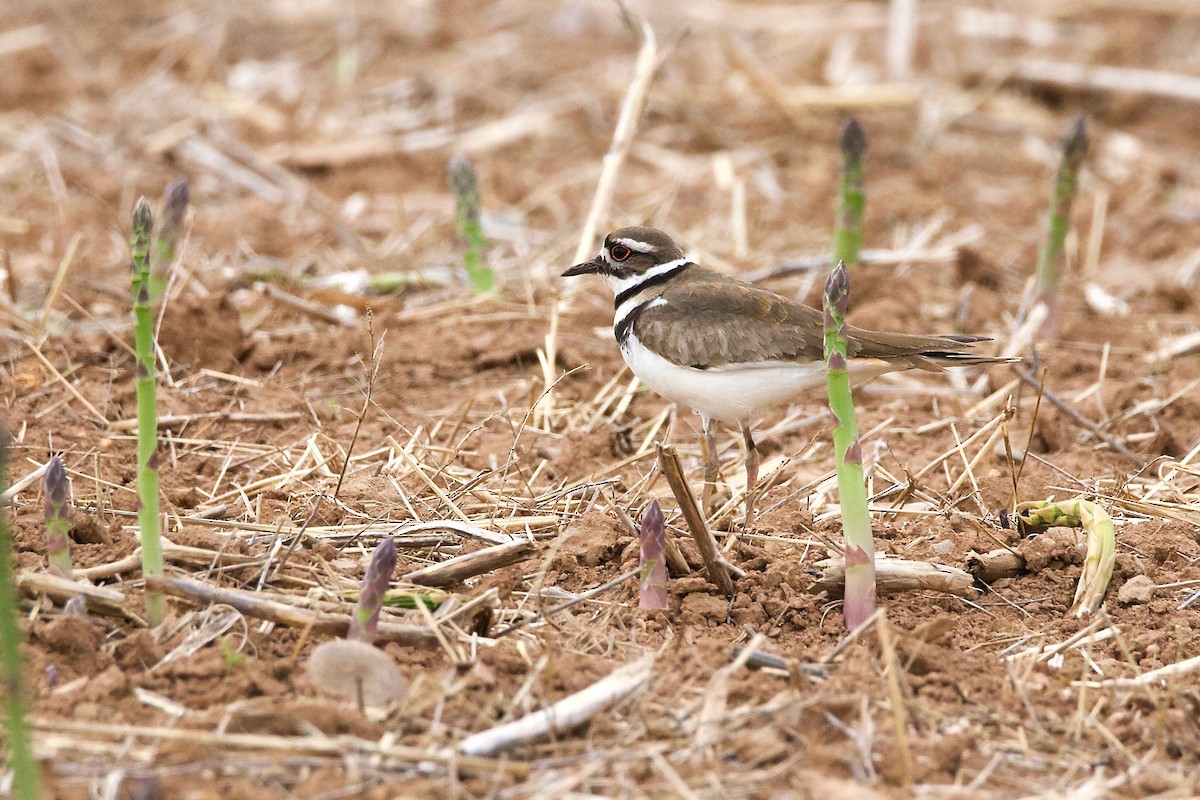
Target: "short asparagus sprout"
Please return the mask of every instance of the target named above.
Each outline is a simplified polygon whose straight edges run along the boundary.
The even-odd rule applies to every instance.
[[[178,178],[166,187],[161,203],[161,220],[154,242],[150,279],[150,296],[152,302],[157,302],[165,292],[176,257],[179,240],[190,197],[188,178]]]
[[[139,501],[138,514],[142,554],[143,575],[148,578],[163,576],[163,557],[160,533],[157,416],[154,331],[150,292],[149,254],[153,221],[149,204],[143,196],[135,206],[132,217],[131,251],[133,276],[132,280],[136,365],[137,431],[137,485]],[[150,624],[155,627],[162,622],[165,610],[163,593],[146,591],[146,615]]]
[[[35,800],[41,796],[40,776],[32,748],[31,736],[25,714],[24,677],[21,652],[22,633],[18,624],[18,602],[13,559],[13,539],[8,525],[6,504],[0,492],[0,680],[5,688],[0,694],[4,709],[4,732],[9,765],[12,772],[12,797],[18,800]],[[8,438],[6,432],[0,427],[0,489],[7,488],[7,469]]]
[[[50,572],[68,579],[72,578],[72,565],[70,547],[70,484],[61,458],[56,455],[50,459],[43,477],[44,489],[44,508],[47,550]]]
[[[1036,272],[1036,298],[1047,307],[1048,314],[1040,330],[1042,336],[1053,336],[1057,326],[1057,314],[1065,240],[1070,226],[1070,218],[1078,180],[1078,175],[1087,150],[1087,140],[1084,117],[1080,116],[1071,125],[1061,143],[1061,159],[1049,207],[1046,237],[1040,250]]]
[[[845,264],[840,262],[832,272],[826,286],[824,308],[824,335],[829,403],[837,422],[833,435],[843,534],[846,573],[843,613],[847,629],[854,630],[865,623],[874,611],[876,593],[873,542],[861,453],[847,363],[847,347],[844,331],[849,291],[849,277]]]
[[[473,294],[480,295],[491,293],[495,288],[495,275],[483,259],[488,244],[481,225],[482,211],[475,169],[470,159],[460,153],[451,158],[448,171],[449,182],[457,202],[457,230],[468,246],[464,256],[464,266]]]
[[[640,579],[639,608],[655,610],[668,608],[667,586],[668,575],[665,557],[666,537],[665,520],[657,500],[652,500],[642,515],[640,529]]]
[[[376,547],[361,584],[358,600],[347,638],[355,639],[369,643],[374,640],[378,624],[381,609],[385,602],[390,580],[397,562],[397,550],[394,538],[388,537]]]
[[[1111,518],[1105,510],[1095,503],[1079,498],[1062,501],[1032,501],[1019,504],[1016,508],[1017,521],[1024,530],[1033,531],[1054,527],[1082,527],[1087,535],[1088,546],[1083,569],[1077,587],[1072,607],[1078,617],[1090,615],[1100,608],[1112,576],[1115,559],[1115,529]]]
[[[835,230],[834,263],[843,262],[849,266],[859,264],[863,233],[865,210],[864,168],[863,161],[868,146],[865,132],[858,120],[851,117],[844,126],[839,142],[843,158],[842,182],[838,200]]]

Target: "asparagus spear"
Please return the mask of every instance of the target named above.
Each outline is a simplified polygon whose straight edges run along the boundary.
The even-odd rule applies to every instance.
[[[189,183],[187,178],[179,178],[169,184],[165,190],[161,204],[161,220],[157,234],[154,238],[154,259],[151,266],[150,285],[150,297],[152,302],[157,302],[165,292],[171,271],[175,260],[178,242],[189,201]]]
[[[642,516],[640,530],[640,579],[639,607],[643,609],[668,609],[667,586],[668,576],[665,555],[666,540],[665,521],[657,500],[652,500]]]
[[[859,264],[865,212],[864,172],[863,160],[867,147],[866,133],[856,118],[851,117],[844,126],[839,142],[843,158],[842,184],[838,201],[835,227],[834,262],[843,262],[849,266]]]
[[[21,645],[23,637],[18,622],[18,603],[13,560],[13,539],[7,521],[7,511],[0,492],[0,678],[3,682],[4,730],[12,774],[12,796],[18,800],[37,800],[40,796],[40,776],[37,763],[32,750],[31,736],[25,715],[24,675],[22,668]],[[7,486],[7,467],[8,434],[0,427],[0,489]]]
[[[1083,528],[1087,534],[1088,549],[1072,606],[1078,617],[1090,615],[1100,608],[1112,576],[1115,559],[1115,527],[1109,514],[1096,503],[1078,498],[1058,502],[1044,501],[1028,501],[1016,506],[1016,514],[1021,527],[1027,531],[1043,530],[1054,526]]]
[[[1084,118],[1080,115],[1068,130],[1061,143],[1062,156],[1051,199],[1048,217],[1046,238],[1040,250],[1036,273],[1036,298],[1045,304],[1049,312],[1040,330],[1042,336],[1053,336],[1057,326],[1057,312],[1065,240],[1070,226],[1070,216],[1075,195],[1079,170],[1087,150],[1087,141]]]
[[[829,404],[838,422],[833,434],[843,533],[846,571],[843,613],[847,628],[852,631],[863,624],[873,613],[875,602],[874,552],[861,453],[847,363],[847,347],[844,330],[849,291],[848,272],[844,263],[840,262],[832,272],[826,286],[824,308],[824,333]]]
[[[132,280],[136,365],[137,431],[137,483],[139,500],[138,515],[142,553],[143,574],[146,578],[163,576],[163,558],[160,534],[158,461],[157,454],[157,419],[154,339],[150,289],[149,251],[153,219],[148,201],[142,196],[135,206],[132,217],[131,251],[133,276]],[[146,618],[153,627],[160,624],[164,617],[165,601],[161,592],[146,591]]]
[[[490,293],[495,289],[495,275],[484,261],[484,253],[488,245],[481,226],[481,204],[476,175],[472,162],[465,156],[458,154],[451,159],[448,172],[449,182],[457,201],[457,227],[459,234],[467,243],[467,249],[464,255],[464,265],[473,293],[479,295]]]
[[[61,458],[56,455],[50,459],[43,477],[45,498],[44,509],[48,560],[51,573],[70,579],[72,575],[72,567],[69,532],[70,528],[69,509],[69,482]]]
[[[369,643],[373,642],[380,614],[397,561],[397,551],[394,538],[388,537],[380,542],[375,549],[363,579],[355,612],[347,638],[360,640]]]

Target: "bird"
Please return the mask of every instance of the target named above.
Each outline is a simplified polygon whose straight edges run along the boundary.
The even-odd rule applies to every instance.
[[[824,313],[766,288],[702,266],[692,261],[666,233],[650,227],[632,226],[608,232],[598,256],[564,270],[562,277],[601,275],[614,294],[614,334],[625,362],[639,380],[659,395],[701,415],[705,469],[703,503],[707,503],[719,476],[714,423],[739,424],[746,452],[745,528],[753,524],[759,456],[752,429],[753,423],[773,409],[797,400],[805,391],[825,384]],[[856,384],[888,372],[911,369],[940,371],[947,367],[1004,363],[1014,359],[980,354],[973,349],[987,337],[963,335],[923,335],[869,330],[846,325],[849,378]]]

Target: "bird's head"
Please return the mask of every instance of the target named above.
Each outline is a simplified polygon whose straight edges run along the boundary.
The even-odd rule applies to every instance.
[[[606,236],[600,252],[595,258],[571,267],[563,273],[563,278],[596,273],[603,276],[615,290],[639,280],[642,276],[665,267],[687,263],[682,251],[665,233],[649,227],[633,226],[615,230]]]

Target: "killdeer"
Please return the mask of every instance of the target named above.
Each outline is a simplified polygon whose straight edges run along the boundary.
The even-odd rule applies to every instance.
[[[796,302],[773,291],[700,266],[688,259],[668,235],[651,227],[624,227],[608,234],[598,256],[562,272],[564,278],[596,273],[605,279],[615,294],[614,332],[625,362],[639,379],[658,394],[701,415],[705,448],[705,499],[710,495],[719,475],[713,423],[719,421],[739,424],[746,448],[747,489],[745,503],[746,526],[751,525],[759,459],[750,424],[775,407],[793,401],[801,392],[826,383],[823,344],[824,312]],[[976,354],[972,346],[987,338],[971,336],[926,336],[868,330],[846,326],[851,381],[859,383],[887,372],[914,368],[935,371],[948,367],[1006,362],[1010,359]]]

